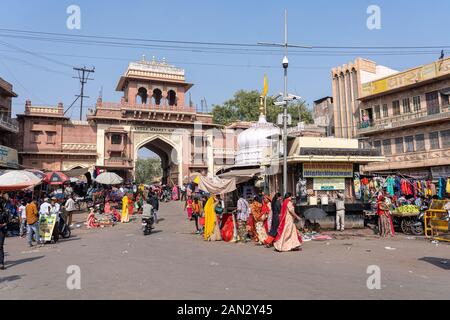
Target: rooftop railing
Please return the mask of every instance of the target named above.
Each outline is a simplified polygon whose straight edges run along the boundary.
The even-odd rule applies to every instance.
[[[18,133],[19,131],[19,127],[18,123],[16,119],[12,119],[8,114],[4,113],[0,113],[0,126],[2,129],[10,131],[14,133]]]

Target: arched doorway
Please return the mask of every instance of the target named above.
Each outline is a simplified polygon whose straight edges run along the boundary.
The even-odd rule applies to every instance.
[[[145,178],[147,184],[152,183],[154,179],[160,180],[161,183],[171,185],[178,184],[179,175],[178,154],[174,145],[160,137],[156,137],[137,146],[136,150],[137,156],[135,163],[135,174],[136,178],[142,174],[147,174],[149,173],[136,172],[136,170],[141,170],[141,167],[137,168],[136,165],[140,166],[143,160],[147,160],[145,165],[157,165],[157,159],[160,160],[159,164],[161,168],[159,172],[161,176],[159,177],[155,176],[151,178]],[[156,169],[152,172],[158,172]]]

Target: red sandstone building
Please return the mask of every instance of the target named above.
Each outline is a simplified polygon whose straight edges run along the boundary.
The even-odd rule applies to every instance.
[[[136,62],[131,62],[126,71],[119,79],[116,90],[124,93],[120,102],[104,102],[100,97],[94,110],[90,110],[86,121],[74,121],[64,116],[64,109],[61,103],[56,107],[36,106],[27,101],[24,114],[17,115],[20,125],[19,144],[19,152],[21,161],[24,166],[48,170],[69,170],[77,168],[84,168],[114,171],[127,178],[132,178],[139,150],[144,147],[154,152],[161,158],[164,175],[163,180],[174,183],[179,183],[193,171],[202,171],[213,174],[223,167],[234,164],[237,132],[243,130],[238,125],[226,128],[213,124],[211,115],[197,112],[190,104],[186,104],[185,95],[193,85],[185,81],[184,70],[164,62],[150,61],[143,60]]]

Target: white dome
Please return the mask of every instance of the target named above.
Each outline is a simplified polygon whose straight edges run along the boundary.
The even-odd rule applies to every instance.
[[[238,139],[238,148],[236,160],[236,165],[257,165],[261,162],[263,154],[262,154],[265,149],[272,147],[272,140],[267,138],[270,136],[276,135],[280,135],[280,129],[276,127],[271,123],[267,123],[265,115],[260,115],[259,121],[248,129],[239,134]]]

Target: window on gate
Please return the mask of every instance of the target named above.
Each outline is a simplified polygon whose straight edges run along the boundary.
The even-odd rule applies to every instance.
[[[118,134],[113,134],[111,138],[111,144],[116,145],[120,145],[122,142],[122,136]]]
[[[400,109],[400,103],[397,99],[396,101],[393,101],[393,115],[395,116],[399,116],[401,114]]]
[[[405,152],[414,152],[414,137],[412,136],[409,136],[405,137],[405,145],[406,149]]]
[[[416,151],[425,151],[424,134],[417,134],[419,135],[415,135]]]

